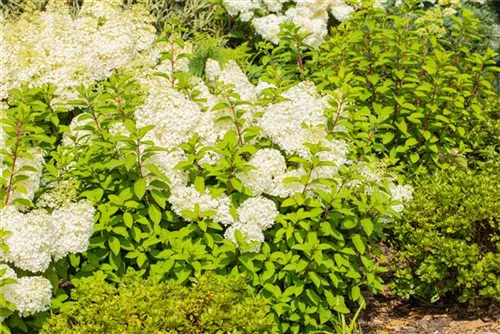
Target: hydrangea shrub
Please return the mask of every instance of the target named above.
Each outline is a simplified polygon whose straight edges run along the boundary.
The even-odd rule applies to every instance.
[[[383,11],[373,8],[359,11],[348,21],[334,29],[330,40],[314,55],[308,71],[320,87],[333,90],[338,89],[344,94],[343,102],[350,111],[350,121],[354,126],[355,140],[363,154],[373,154],[390,158],[391,163],[412,173],[420,165],[446,167],[453,165],[467,165],[467,155],[475,145],[476,138],[469,136],[471,130],[487,119],[498,107],[498,95],[492,84],[500,69],[494,59],[499,55],[491,49],[479,47],[483,34],[478,20],[469,9],[464,9],[457,13],[449,13],[439,7],[425,11],[416,11],[407,7],[401,11],[402,16],[387,16]],[[461,45],[466,40],[468,47]]]
[[[76,17],[71,16],[68,2],[55,0],[48,2],[43,11],[27,11],[14,20],[0,17],[0,52],[3,56],[0,60],[0,70],[2,74],[0,85],[0,99],[5,99],[10,89],[17,88],[24,82],[29,82],[31,87],[39,87],[45,84],[53,84],[57,89],[55,102],[62,100],[70,100],[76,97],[74,88],[79,85],[103,80],[110,76],[113,70],[125,66],[146,49],[150,48],[155,38],[155,29],[152,25],[152,18],[143,6],[136,5],[124,10],[120,0],[84,1]]]
[[[251,22],[255,32],[265,40],[278,44],[280,40],[280,27],[284,22],[292,23],[300,28],[302,33],[309,35],[305,40],[305,44],[313,48],[317,48],[321,45],[328,33],[328,27],[329,15],[332,15],[336,20],[341,22],[347,20],[356,8],[356,3],[342,0],[321,0],[309,1],[295,0],[291,1],[287,0],[251,0],[247,1],[229,0],[223,0],[222,4],[227,12],[231,16],[235,16],[243,22]],[[382,7],[387,0],[377,0],[372,2],[378,7]]]
[[[47,98],[48,89],[29,89],[25,86],[20,90],[13,90],[10,101],[11,106],[2,115],[2,126],[0,170],[2,170],[0,194],[0,215],[2,223],[0,229],[0,278],[2,286],[0,307],[2,312],[1,317],[14,328],[27,330],[27,325],[19,318],[34,315],[49,309],[53,291],[57,291],[57,276],[54,280],[53,264],[68,255],[84,252],[89,245],[89,239],[93,233],[95,209],[88,200],[78,198],[72,180],[51,180],[43,176],[46,155],[53,150],[56,138],[52,132],[54,123],[51,115],[53,111]]]
[[[47,163],[60,177],[78,179],[86,197],[97,207],[95,232],[85,255],[70,258],[70,265],[79,277],[100,269],[116,281],[130,266],[180,284],[206,271],[246,273],[251,285],[270,300],[278,331],[293,332],[331,328],[338,312],[348,312],[346,298],[363,304],[361,289],[376,291],[383,288],[378,274],[384,270],[371,260],[377,253],[377,243],[387,222],[402,210],[402,204],[411,198],[411,188],[398,184],[397,179],[386,172],[380,162],[350,159],[348,142],[336,137],[342,127],[337,128],[328,119],[332,96],[321,94],[311,82],[301,82],[283,90],[263,81],[255,86],[232,60],[223,65],[209,59],[205,69],[206,81],[186,73],[188,62],[183,48],[175,49],[157,66],[138,69],[137,84],[125,77],[113,76],[108,82],[79,88],[80,98],[72,103],[80,112],[71,122],[53,159]]]

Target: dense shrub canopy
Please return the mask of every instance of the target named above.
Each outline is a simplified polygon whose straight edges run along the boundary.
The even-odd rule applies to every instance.
[[[414,295],[434,301],[448,294],[457,295],[459,301],[474,301],[478,299],[491,299],[499,301],[500,288],[500,202],[498,164],[493,172],[489,170],[474,172],[459,170],[440,172],[429,178],[422,179],[417,183],[414,198],[401,223],[393,226],[391,239],[396,258],[394,264],[397,268],[394,289],[396,293],[404,297]]]
[[[272,329],[272,324],[266,299],[254,296],[247,290],[244,277],[231,277],[223,278],[212,275],[201,276],[190,288],[175,284],[158,282],[153,279],[143,280],[137,272],[129,271],[117,287],[105,281],[106,277],[102,272],[97,272],[93,276],[75,281],[76,288],[71,293],[76,302],[70,302],[62,312],[49,318],[40,333],[81,334],[96,332],[103,333],[184,333],[188,334],[201,333],[260,333]]]
[[[352,19],[333,30],[331,38],[313,56],[312,75],[321,88],[340,89],[344,92],[343,104],[351,104],[351,121],[357,134],[354,139],[358,145],[379,155],[389,157],[391,162],[411,171],[422,165],[444,167],[467,163],[466,155],[471,152],[477,137],[470,136],[470,130],[491,116],[492,111],[498,110],[498,96],[492,84],[499,70],[495,65],[495,58],[499,54],[478,45],[484,37],[477,18],[467,8],[453,15],[438,8],[422,12],[403,12],[398,15],[387,15],[381,10],[369,9],[355,13]]]

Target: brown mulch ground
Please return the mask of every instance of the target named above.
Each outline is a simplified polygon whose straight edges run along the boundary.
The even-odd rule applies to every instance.
[[[497,334],[500,334],[500,304],[479,307],[470,307],[454,304],[439,306],[423,304],[417,305],[412,305],[407,302],[394,299],[389,299],[377,298],[369,303],[368,308],[359,320],[364,334]]]

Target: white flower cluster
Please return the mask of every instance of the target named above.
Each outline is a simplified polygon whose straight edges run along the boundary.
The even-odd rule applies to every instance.
[[[234,219],[231,215],[230,210],[231,203],[228,197],[224,195],[221,195],[216,198],[212,197],[212,196],[207,188],[203,194],[199,192],[192,186],[188,187],[182,186],[177,186],[172,189],[172,193],[168,200],[172,205],[172,209],[175,213],[189,221],[194,221],[194,219],[185,214],[185,211],[194,211],[195,206],[198,205],[199,207],[200,214],[207,211],[212,211],[214,221],[227,225],[234,223]]]
[[[303,145],[307,142],[314,143],[326,138],[325,126],[327,121],[324,112],[328,105],[327,97],[319,97],[313,84],[309,82],[301,82],[283,94],[286,101],[271,105],[266,108],[262,117],[258,120],[258,124],[277,145],[288,154],[298,154],[303,157],[307,157],[309,150]]]
[[[177,187],[173,188],[169,201],[172,205],[172,209],[174,212],[188,221],[193,221],[197,218],[192,216],[187,212],[193,212],[197,205],[199,209],[199,214],[210,212],[213,220],[228,226],[225,233],[225,237],[237,244],[235,235],[236,229],[241,232],[245,243],[249,244],[254,242],[258,243],[254,246],[250,247],[247,251],[256,252],[260,251],[260,245],[264,240],[263,230],[270,228],[274,223],[276,218],[279,213],[273,201],[259,196],[250,198],[243,202],[237,210],[237,218],[235,219],[231,214],[231,203],[230,198],[223,194],[214,198],[207,189],[204,193],[200,193],[192,186],[188,187]]]
[[[353,188],[358,187],[365,183],[364,191],[368,194],[372,193],[373,189],[369,183],[383,184],[384,178],[388,183],[388,190],[387,188],[389,198],[396,203],[391,206],[393,210],[399,213],[403,211],[405,206],[413,199],[413,188],[409,185],[398,185],[387,173],[385,166],[381,165],[377,166],[371,166],[361,162],[357,167],[357,171],[363,178],[363,180],[353,180],[347,185]]]
[[[85,1],[77,17],[72,18],[66,1],[51,0],[44,11],[27,12],[14,21],[0,20],[0,70],[2,74],[0,84],[0,100],[5,99],[9,89],[19,87],[22,82],[27,82],[32,86],[39,86],[49,83],[57,86],[57,100],[67,100],[76,98],[74,87],[82,84],[86,85],[109,77],[113,70],[125,66],[142,51],[150,47],[155,38],[155,28],[150,24],[152,20],[147,11],[141,6],[136,5],[128,9],[122,10],[122,0]]]
[[[216,121],[222,116],[231,116],[227,108],[211,111],[212,107],[222,101],[220,96],[211,94],[207,86],[200,80],[193,80],[205,101],[194,101],[169,86],[166,81],[151,78],[147,83],[149,95],[144,104],[136,110],[136,117],[139,127],[155,123],[155,127],[148,135],[150,140],[166,151],[157,154],[151,159],[171,181],[171,195],[169,199],[174,212],[188,221],[197,220],[192,214],[198,205],[199,213],[209,212],[212,219],[227,226],[225,236],[232,241],[236,240],[235,231],[239,230],[247,243],[257,242],[249,251],[258,251],[264,239],[263,230],[273,225],[277,212],[274,202],[261,196],[266,195],[281,198],[286,198],[301,191],[307,196],[315,196],[315,190],[329,191],[330,187],[315,180],[335,177],[341,166],[355,164],[347,158],[348,142],[329,138],[326,109],[330,108],[329,99],[339,99],[334,96],[321,96],[311,82],[301,82],[282,94],[283,100],[263,107],[259,101],[259,92],[273,86],[263,82],[254,87],[235,62],[230,61],[223,66],[213,60],[208,60],[206,68],[207,79],[213,84],[217,81],[230,86],[247,104],[240,106],[244,111],[245,125],[255,125],[263,129],[256,140],[267,138],[274,148],[261,148],[248,160],[249,170],[235,175],[253,195],[238,207],[234,207],[227,195],[214,195],[208,188],[201,194],[189,181],[188,174],[176,167],[177,163],[188,160],[185,154],[178,146],[183,143],[187,143],[192,135],[197,134],[202,146],[209,148],[205,158],[199,164],[215,164],[220,157],[210,149],[234,126],[230,121],[225,123]],[[311,160],[312,154],[308,144],[320,144],[323,150],[315,155],[325,165],[316,167],[309,171],[288,163],[289,157],[297,156]],[[309,182],[307,186],[298,180],[308,176]]]
[[[36,203],[36,207],[41,208],[55,209],[60,207],[67,206],[76,201],[78,196],[77,189],[77,185],[75,181],[70,179],[71,180],[63,180],[59,182],[55,182],[48,185],[46,191],[37,199]]]
[[[274,202],[266,198],[258,196],[260,197],[252,197],[243,202],[237,210],[238,216],[238,220],[225,231],[225,237],[238,245],[236,238],[236,231],[240,231],[242,235],[243,239],[246,244],[256,243],[247,250],[249,252],[259,252],[261,245],[264,241],[264,237],[263,230],[267,229],[273,226],[276,218],[279,213]]]
[[[2,217],[3,229],[12,232],[3,239],[9,251],[0,253],[0,261],[13,263],[18,268],[32,272],[42,272],[47,269],[52,259],[57,260],[71,253],[78,253],[86,250],[93,231],[94,216],[95,210],[89,201],[83,200],[82,201],[58,208],[51,213],[41,209],[36,209],[26,213],[19,212],[14,206],[7,206],[0,210],[0,216]]]
[[[254,102],[257,97],[257,89],[249,82],[247,77],[239,67],[233,60],[228,61],[222,68],[216,60],[208,59],[206,64],[205,73],[208,79],[213,82],[217,80],[222,82],[227,85],[231,85],[235,93],[239,95],[242,100]]]
[[[340,22],[347,20],[355,9],[352,5],[347,3],[343,0],[250,0],[246,1],[236,0],[223,0],[223,5],[230,16],[238,16],[244,22],[250,21],[258,34],[262,36],[264,39],[276,44],[279,43],[279,39],[280,25],[285,22],[291,22],[300,27],[302,32],[309,34],[305,41],[306,44],[316,49],[323,41],[328,32],[328,20],[330,12]],[[380,7],[388,0],[378,0],[374,3],[376,7]],[[255,17],[256,10],[267,13],[267,15],[260,17]],[[283,4],[289,3],[285,12]]]
[[[406,204],[413,199],[413,189],[410,185],[406,185],[390,184],[390,188],[389,190],[393,201],[395,201],[399,202],[399,203],[392,206],[392,209],[397,212],[402,212],[404,208],[405,204]]]
[[[285,192],[284,196],[277,190],[282,187],[282,179],[286,172],[286,168],[287,168],[285,159],[278,149],[259,149],[252,157],[249,162],[253,169],[238,175],[239,179],[252,191],[253,195],[257,196],[263,193],[281,197],[287,197]]]
[[[21,316],[28,316],[32,314],[44,311],[49,308],[52,295],[52,286],[49,280],[40,276],[34,276],[17,278],[16,273],[8,266],[0,264],[0,270],[5,269],[8,271],[2,276],[0,276],[0,281],[7,279],[15,279],[16,282],[2,286],[1,293],[5,299],[7,301],[15,305],[16,309]]]

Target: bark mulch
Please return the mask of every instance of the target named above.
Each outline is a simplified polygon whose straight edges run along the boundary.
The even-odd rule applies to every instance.
[[[469,307],[465,305],[456,304],[442,305],[435,305],[423,303],[410,303],[396,299],[377,298],[371,300],[367,309],[361,316],[360,323],[364,334],[496,334],[500,334],[500,304],[478,307]]]

